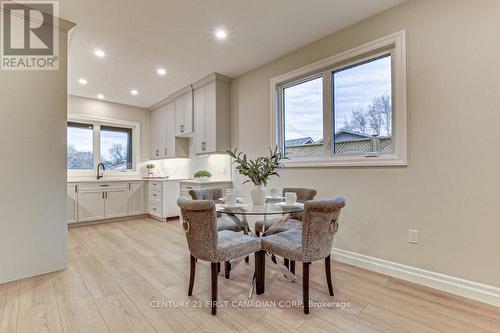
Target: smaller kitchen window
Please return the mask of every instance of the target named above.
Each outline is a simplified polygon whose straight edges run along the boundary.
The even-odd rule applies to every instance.
[[[101,126],[100,131],[100,149],[101,161],[105,166],[107,170],[120,170],[133,169],[132,162],[132,157],[133,153],[132,146],[132,128],[125,128],[110,126]]]
[[[106,173],[119,172],[134,172],[138,170],[137,166],[139,153],[139,124],[126,121],[104,119],[75,115],[70,115],[67,125],[67,168],[69,172],[84,175],[94,173],[99,163],[103,163],[106,169]]]
[[[93,132],[94,128],[93,124],[80,123],[72,122],[68,122],[67,131],[67,169],[93,169],[94,165],[93,160]]]

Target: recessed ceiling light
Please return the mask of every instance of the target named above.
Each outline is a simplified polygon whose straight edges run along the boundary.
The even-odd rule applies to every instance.
[[[82,85],[86,85],[88,82],[86,79],[82,78],[81,78],[77,81]]]
[[[215,32],[215,34],[216,38],[220,40],[224,40],[227,36],[227,32],[223,29],[222,28],[218,28]]]
[[[166,75],[167,71],[163,68],[158,68],[157,71],[158,75],[162,76]]]
[[[104,58],[106,55],[106,54],[103,50],[99,49],[97,49],[94,51],[94,55],[100,58]]]
[[[134,89],[135,90],[131,90],[130,93],[133,95],[138,95],[138,91]]]
[[[102,94],[98,94],[97,97],[99,99],[104,99],[104,95]]]

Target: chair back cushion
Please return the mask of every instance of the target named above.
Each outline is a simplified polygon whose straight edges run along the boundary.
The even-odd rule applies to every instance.
[[[182,226],[185,232],[189,250],[193,256],[202,260],[213,262],[216,257],[217,243],[217,220],[215,206],[214,202],[210,200],[192,200],[184,198],[179,198],[177,203],[181,210],[181,218]]]
[[[302,239],[302,243],[304,254],[304,262],[310,262],[326,258],[331,252],[334,234],[336,233],[338,225],[338,221],[341,209],[345,206],[345,198],[339,197],[335,199],[311,201],[306,202],[303,216]]]
[[[218,200],[222,198],[223,196],[223,190],[219,188],[214,188],[216,189],[207,189],[191,190],[190,189],[189,194],[193,200]]]

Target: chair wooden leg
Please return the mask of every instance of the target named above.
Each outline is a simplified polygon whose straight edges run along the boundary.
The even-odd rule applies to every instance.
[[[231,264],[230,261],[226,261],[225,264],[224,272],[225,274],[225,278],[227,279],[231,278],[230,277]]]
[[[221,265],[219,261],[217,264],[217,272],[220,273],[221,271]]]
[[[193,256],[191,254],[190,259],[190,276],[188,292],[188,296],[192,296],[193,286],[194,288],[195,275],[196,263],[197,259]]]
[[[245,259],[245,263],[249,263],[249,256],[246,256]]]
[[[217,309],[217,297],[218,289],[217,291],[218,284],[217,280],[218,276],[217,267],[217,263],[211,263],[211,311],[212,315],[216,315]]]
[[[325,258],[325,268],[326,278],[328,286],[330,296],[334,296],[333,285],[332,287],[331,268],[331,261],[330,254],[329,256]]]
[[[290,272],[293,274],[295,274],[295,261],[291,260],[290,261]]]
[[[265,251],[259,251],[255,253],[255,265],[256,287],[256,294],[259,295],[265,292]]]
[[[303,262],[303,304],[304,314],[309,314],[309,269],[310,263]]]

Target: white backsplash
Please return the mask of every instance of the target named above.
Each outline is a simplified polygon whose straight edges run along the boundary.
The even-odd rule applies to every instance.
[[[171,159],[151,161],[143,164],[151,163],[155,165],[155,172],[162,176],[169,176],[169,178],[178,179],[189,179],[193,178],[194,171],[195,172],[202,169],[210,171],[212,174],[212,179],[217,180],[224,180],[231,179],[231,159],[228,155],[222,154],[216,154],[218,155],[197,156],[186,159]],[[146,172],[144,168],[144,174]]]

